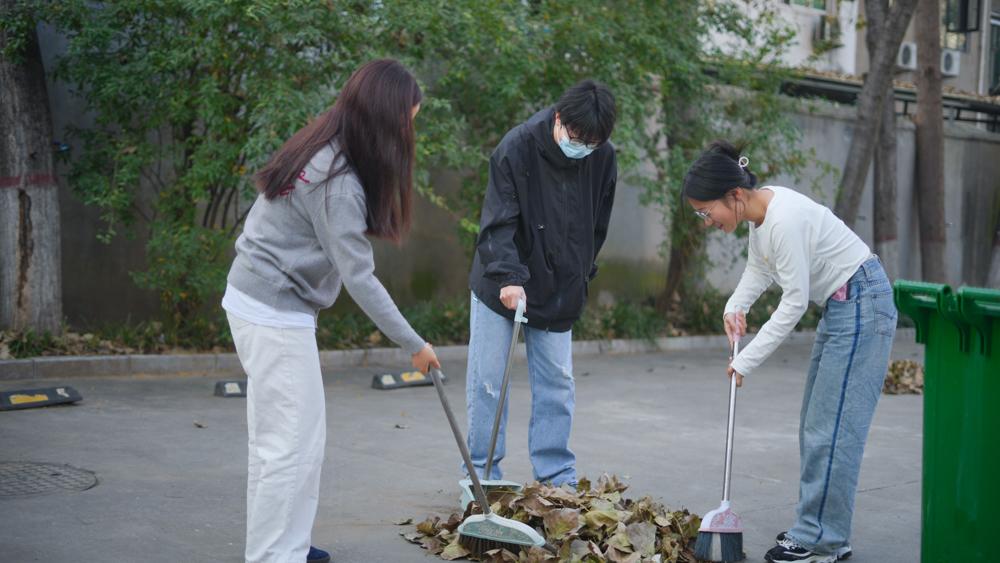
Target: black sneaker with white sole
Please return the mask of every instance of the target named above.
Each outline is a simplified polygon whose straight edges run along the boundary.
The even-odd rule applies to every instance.
[[[846,544],[838,549],[836,552],[838,562],[839,561],[849,559],[853,553],[850,544]],[[780,532],[776,537],[776,542],[780,544],[781,542],[785,540],[787,532]]]
[[[779,540],[776,545],[767,552],[764,557],[766,561],[773,563],[837,563],[837,554],[819,554],[797,544],[796,542],[786,535],[783,539]]]

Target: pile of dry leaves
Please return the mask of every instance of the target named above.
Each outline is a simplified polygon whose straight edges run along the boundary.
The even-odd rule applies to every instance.
[[[889,394],[922,394],[924,386],[924,370],[922,365],[916,362],[909,360],[898,360],[890,362],[882,393]]]
[[[520,492],[493,491],[490,495],[491,508],[499,515],[526,523],[540,532],[546,539],[550,549],[535,548],[517,555],[505,550],[491,551],[481,560],[496,563],[537,563],[549,561],[639,563],[651,562],[670,563],[694,562],[693,548],[700,524],[700,517],[685,510],[672,511],[648,497],[635,500],[625,498],[623,494],[627,487],[614,476],[603,475],[593,487],[587,479],[581,480],[576,490],[533,483]],[[415,532],[400,534],[446,560],[467,558],[476,560],[458,542],[457,529],[466,515],[453,514],[447,519],[432,517],[418,524]]]

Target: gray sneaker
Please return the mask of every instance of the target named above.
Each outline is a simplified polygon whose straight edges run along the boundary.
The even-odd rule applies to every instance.
[[[837,549],[836,553],[838,561],[849,559],[853,553],[850,544],[847,544]],[[781,532],[776,536],[776,540],[779,544],[785,540],[787,532]]]

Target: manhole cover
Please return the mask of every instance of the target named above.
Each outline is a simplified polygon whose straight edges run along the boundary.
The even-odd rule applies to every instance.
[[[68,465],[45,463],[19,462],[0,462],[0,497],[41,494],[59,491],[83,491],[93,487],[97,484],[97,478],[95,473]]]

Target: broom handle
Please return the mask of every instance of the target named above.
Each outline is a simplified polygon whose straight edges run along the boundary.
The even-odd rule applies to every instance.
[[[476,500],[482,509],[484,515],[489,515],[491,512],[486,495],[483,489],[473,464],[463,436],[455,420],[454,415],[447,398],[444,392],[439,370],[434,367],[430,370],[434,385],[442,405],[459,448],[468,473],[473,485],[473,492]]]
[[[730,389],[726,447],[724,486],[722,501],[727,502],[730,500],[730,488],[732,472],[732,465],[734,434],[735,418],[735,408],[737,389],[737,383],[735,375],[731,379]],[[739,352],[739,338],[733,344],[733,359],[735,359]]]
[[[501,386],[500,394],[491,435],[491,440],[485,467],[484,479],[489,480],[491,476],[495,449],[504,406],[507,395],[510,377],[511,368],[514,357],[519,336],[521,323],[526,321],[523,315],[526,305],[524,300],[519,299],[516,311],[513,325],[512,336],[503,378]]]

